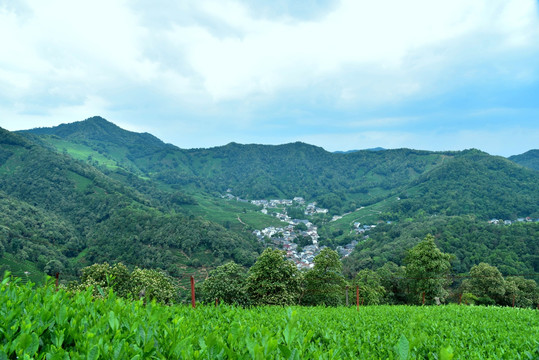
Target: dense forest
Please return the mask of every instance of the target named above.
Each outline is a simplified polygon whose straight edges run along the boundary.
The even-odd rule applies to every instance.
[[[522,154],[509,157],[508,159],[523,166],[530,168],[530,169],[539,170],[539,149],[534,149]]]
[[[177,276],[184,265],[214,265],[232,259],[244,265],[251,265],[260,251],[258,243],[247,233],[232,233],[220,225],[176,211],[179,203],[192,203],[189,199],[176,191],[167,194],[166,201],[159,201],[163,194],[158,188],[146,189],[142,186],[137,186],[142,192],[130,186],[118,176],[117,181],[91,166],[28,141],[18,135],[0,129],[0,196],[0,227],[0,254],[7,253],[22,261],[30,261],[36,264],[39,270],[52,274],[59,271],[68,276],[74,276],[79,268],[95,262],[123,260],[128,265],[164,269]],[[123,180],[131,178],[126,175]],[[135,184],[141,185],[138,179]]]
[[[345,273],[351,276],[363,268],[374,269],[381,267],[387,262],[391,262],[402,265],[406,256],[406,251],[414,246],[428,234],[433,234],[441,250],[456,255],[451,264],[456,275],[468,272],[472,266],[485,262],[497,267],[504,275],[539,273],[539,223],[519,223],[508,226],[490,224],[485,221],[478,221],[472,216],[438,216],[391,224],[381,223],[374,229],[370,231],[368,240],[360,242],[353,253],[344,260]]]

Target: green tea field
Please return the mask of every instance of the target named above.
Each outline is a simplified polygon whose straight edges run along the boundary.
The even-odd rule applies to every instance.
[[[60,289],[57,293],[52,283],[42,287],[16,283],[5,277],[0,288],[0,359],[174,359],[478,359],[537,359],[539,355],[539,315],[537,310],[490,307],[459,306],[455,305],[431,307],[393,306],[375,306],[355,308],[291,307],[265,307],[241,308],[226,306],[215,307],[199,305],[194,309],[186,305],[171,306],[120,299],[111,293],[103,299],[93,299],[89,291],[75,294]]]

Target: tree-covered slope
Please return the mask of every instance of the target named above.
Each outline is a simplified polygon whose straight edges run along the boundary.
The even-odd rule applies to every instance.
[[[401,200],[393,207],[393,211],[400,217],[412,216],[419,212],[436,215],[454,215],[473,214],[482,219],[514,219],[528,216],[539,217],[539,173],[519,166],[504,158],[492,156],[477,150],[462,151],[452,159],[447,159],[443,165],[426,173],[411,183],[410,187],[401,193]]]
[[[115,180],[89,165],[73,159],[69,156],[52,151],[10,132],[0,129],[0,195],[4,195],[0,204],[5,210],[1,217],[3,251],[17,256],[22,260],[38,261],[41,271],[50,260],[57,260],[63,264],[63,270],[73,275],[77,268],[93,262],[124,260],[127,264],[149,267],[159,267],[178,275],[186,265],[212,265],[230,259],[246,264],[252,263],[259,251],[258,244],[249,235],[232,233],[220,226],[201,219],[187,216],[175,211],[175,204],[160,201],[159,197],[150,195],[160,193],[158,189],[149,189],[144,193],[136,190],[124,181]],[[38,244],[50,248],[50,252],[42,252],[46,259],[39,259]],[[146,248],[151,248],[159,257],[147,255]]]
[[[344,260],[345,271],[349,274],[353,274],[364,268],[379,268],[389,261],[402,265],[407,251],[412,248],[428,234],[435,235],[436,243],[442,251],[456,255],[452,264],[453,270],[457,273],[464,273],[469,271],[472,266],[482,262],[486,262],[499,268],[504,275],[519,274],[530,274],[539,272],[539,223],[519,223],[507,226],[491,224],[485,221],[480,221],[470,216],[437,216],[420,219],[410,222],[406,221],[392,224],[380,224],[369,233],[369,239],[359,243],[350,256]]]
[[[538,214],[539,188],[535,185],[539,179],[539,174],[522,168],[507,160],[474,150],[458,152],[433,152],[404,149],[376,151],[358,151],[347,153],[330,153],[321,148],[299,142],[275,146],[230,144],[216,148],[186,150],[165,144],[153,136],[126,131],[98,116],[83,121],[45,129],[36,129],[26,132],[61,151],[65,150],[76,158],[106,166],[110,174],[139,174],[172,188],[195,192],[223,193],[230,188],[233,194],[249,199],[262,198],[288,198],[299,196],[312,200],[336,214],[354,210],[358,207],[375,203],[389,196],[400,196],[403,200],[391,211],[398,216],[410,216],[419,211],[434,214],[474,214],[482,218],[494,217],[509,218]],[[132,187],[138,180],[131,175],[131,179],[123,178]],[[533,152],[528,152],[526,158],[533,158]],[[180,202],[193,202],[188,197]]]
[[[57,150],[58,162],[70,162],[70,167],[54,166],[65,172],[55,181],[54,172],[43,176],[50,183],[42,185],[43,190],[51,192],[60,184],[85,202],[80,209],[68,208],[62,216],[71,217],[78,213],[82,221],[71,223],[78,231],[87,230],[82,238],[89,246],[78,259],[88,262],[118,258],[126,262],[140,260],[136,265],[144,266],[142,259],[175,272],[187,263],[212,264],[230,258],[245,263],[251,262],[257,249],[240,235],[232,234],[213,224],[178,214],[185,211],[226,223],[237,222],[238,206],[223,206],[216,195],[231,189],[232,193],[247,199],[303,197],[338,214],[371,204],[345,217],[337,231],[330,231],[339,221],[325,224],[318,218],[319,232],[327,244],[348,243],[345,238],[332,241],[334,237],[354,237],[348,232],[358,213],[368,212],[371,223],[379,219],[398,221],[382,235],[378,230],[347,259],[350,270],[382,264],[387,260],[395,261],[420,238],[431,232],[441,239],[446,235],[451,239],[442,250],[457,255],[456,269],[463,272],[480,261],[490,262],[509,274],[536,269],[538,236],[533,224],[521,235],[516,227],[483,229],[487,220],[493,218],[514,220],[518,217],[539,217],[539,173],[503,158],[490,155],[477,150],[434,152],[405,149],[340,153],[330,153],[319,147],[298,143],[275,146],[230,144],[216,148],[187,150],[164,144],[155,138],[123,130],[101,118],[93,118],[79,123],[62,125],[62,129],[40,129],[24,133],[28,140],[10,134],[10,142],[25,144],[10,150],[6,140],[6,153],[0,155],[0,172],[18,172],[22,175],[4,185],[8,191],[33,205],[38,204],[46,211],[62,211],[63,207],[34,195],[25,199],[23,189],[36,189],[40,183],[21,186],[13,185],[40,174],[39,164],[29,165],[37,169],[16,168],[20,162],[13,161],[33,146],[31,140],[37,140]],[[103,205],[86,206],[103,195],[114,211]],[[91,185],[85,184],[81,178],[91,179]],[[63,152],[81,161],[73,162]],[[89,220],[81,216],[89,211]],[[233,215],[223,216],[228,211],[234,211]],[[100,169],[84,165],[83,161]],[[105,131],[111,136],[100,136]]]
[[[539,149],[534,149],[522,154],[509,157],[508,159],[521,165],[530,168],[530,169],[539,170]]]
[[[138,134],[123,130],[101,118],[91,118],[84,121],[47,129],[36,129],[25,132],[26,136],[35,136],[60,151],[64,151],[76,158],[105,166],[112,170],[121,167],[131,172],[144,175],[169,186],[207,192],[222,192],[231,189],[234,194],[247,198],[288,198],[299,196],[318,201],[321,206],[329,208],[336,213],[354,209],[359,206],[380,200],[426,171],[441,164],[446,154],[405,149],[381,151],[358,151],[346,154],[330,153],[319,147],[301,143],[295,143],[276,146],[230,144],[215,148],[186,150],[161,143],[155,139],[143,141],[149,134]]]

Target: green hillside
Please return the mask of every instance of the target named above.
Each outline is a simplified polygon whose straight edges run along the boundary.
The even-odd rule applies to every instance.
[[[0,205],[3,211],[0,216],[0,243],[4,254],[10,254],[17,259],[34,262],[39,270],[53,273],[58,270],[68,277],[75,276],[77,269],[95,262],[123,260],[126,264],[164,269],[175,275],[181,274],[187,267],[198,268],[215,265],[231,259],[246,265],[252,264],[260,250],[258,243],[245,231],[232,232],[219,225],[192,215],[184,214],[176,202],[184,203],[185,199],[179,192],[167,193],[168,202],[159,200],[165,194],[153,184],[134,176],[131,180],[141,191],[128,185],[129,175],[124,175],[124,179],[114,171],[116,180],[84,162],[78,161],[69,156],[52,151],[10,132],[0,129]],[[194,200],[187,197],[188,203],[193,204]]]
[[[508,159],[521,165],[530,168],[530,169],[539,170],[539,149],[534,149],[522,154],[509,157]]]
[[[295,143],[276,146],[229,144],[221,147],[185,150],[163,143],[147,134],[138,134],[123,130],[101,118],[91,118],[84,121],[52,128],[30,130],[22,133],[32,137],[37,136],[39,140],[78,159],[114,170],[120,167],[130,172],[153,179],[166,186],[196,192],[214,192],[223,193],[229,188],[236,195],[249,199],[288,198],[299,196],[315,201],[335,214],[353,210],[360,206],[378,202],[430,169],[440,165],[447,154],[405,149],[381,151],[360,151],[344,154],[330,153],[321,148],[303,143]]]
[[[519,223],[507,226],[490,224],[486,221],[480,221],[470,216],[436,216],[390,224],[380,224],[374,229],[369,232],[369,239],[360,242],[351,255],[344,260],[345,271],[352,275],[364,268],[377,268],[383,266],[388,260],[402,266],[407,251],[421,241],[428,233],[435,236],[437,244],[442,251],[456,255],[451,265],[456,273],[467,273],[472,266],[484,261],[498,267],[504,275],[539,273],[539,223],[535,222],[527,223]]]
[[[484,220],[492,218],[501,219],[514,219],[528,216],[539,217],[539,173],[518,166],[506,159],[492,156],[476,150],[463,151],[453,159],[448,159],[443,166],[426,173],[415,181],[400,194],[401,200],[393,206],[393,210],[399,218],[420,212],[428,214],[457,215],[472,214]]]
[[[297,142],[278,146],[230,144],[208,149],[182,149],[162,142],[153,136],[126,131],[101,118],[95,117],[76,123],[21,132],[22,137],[5,131],[0,162],[0,188],[12,197],[60,218],[75,230],[78,247],[73,258],[68,258],[73,269],[92,262],[121,260],[133,265],[164,268],[176,275],[190,267],[201,269],[232,259],[245,264],[252,263],[260,248],[250,237],[249,231],[282,224],[274,218],[260,213],[259,208],[248,203],[224,199],[220,196],[228,191],[245,199],[262,199],[302,197],[330,210],[331,215],[345,215],[333,222],[330,215],[310,219],[317,224],[321,244],[333,247],[357,240],[360,244],[346,261],[349,274],[366,267],[379,267],[387,260],[401,263],[404,252],[431,231],[442,240],[449,236],[442,249],[456,255],[455,269],[463,273],[479,261],[489,261],[507,273],[538,271],[535,255],[539,238],[532,223],[524,235],[512,227],[496,230],[485,227],[490,218],[510,220],[522,217],[539,218],[539,173],[516,164],[512,161],[476,150],[435,152],[406,149],[330,153],[319,147]],[[380,226],[371,232],[368,242],[352,231],[353,223],[373,224],[390,219],[394,224]],[[521,247],[522,236],[527,236],[526,244]],[[37,143],[55,151],[44,151]],[[293,209],[294,213],[301,214],[303,210]]]

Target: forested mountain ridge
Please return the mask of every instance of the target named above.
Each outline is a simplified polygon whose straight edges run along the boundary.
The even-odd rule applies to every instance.
[[[508,159],[521,165],[530,168],[530,169],[539,170],[539,149],[534,149],[526,152],[522,154],[511,156]]]
[[[231,222],[244,225],[240,216],[254,215],[259,209],[252,205],[238,202],[233,216],[221,217],[231,208],[221,207],[226,202],[219,197],[228,190],[244,199],[261,199],[302,197],[330,210],[330,214],[352,213],[344,228],[327,230],[333,226],[330,216],[317,222],[323,238],[343,237],[331,245],[350,243],[354,235],[349,231],[358,207],[372,205],[378,220],[395,220],[393,224],[381,226],[366,243],[358,235],[359,247],[345,263],[351,274],[361,268],[378,266],[388,260],[399,262],[406,250],[427,234],[416,226],[431,229],[443,250],[454,252],[458,261],[455,266],[458,271],[465,271],[482,259],[493,262],[511,273],[535,269],[537,260],[528,251],[536,251],[537,233],[530,225],[530,233],[511,226],[502,231],[488,228],[481,237],[475,229],[482,229],[490,218],[515,219],[519,217],[539,217],[539,173],[508,160],[476,150],[435,152],[406,149],[330,153],[319,147],[299,142],[275,146],[230,144],[207,149],[181,149],[149,135],[129,132],[101,118],[90,119],[56,128],[30,130],[16,134],[5,132],[5,144],[0,155],[0,173],[12,174],[10,179],[0,177],[0,188],[18,201],[24,201],[48,214],[64,219],[77,213],[81,221],[68,220],[66,227],[74,230],[81,245],[75,258],[68,258],[69,262],[123,261],[133,265],[162,268],[178,275],[184,265],[212,266],[231,258],[244,264],[252,263],[261,246],[250,241],[241,233],[234,234],[211,222],[183,214],[195,213],[210,219],[209,212],[218,208],[221,213],[212,217],[224,225]],[[80,209],[67,207],[69,214],[57,215],[63,210],[55,208],[55,204],[29,190],[28,198],[23,189],[37,189],[38,180],[31,187],[14,185],[26,178],[35,178],[47,169],[62,169],[62,179],[56,181],[47,173],[41,189],[54,193],[55,186],[78,192],[68,198],[85,200]],[[20,157],[32,148],[44,153]],[[43,151],[40,143],[55,151]],[[80,216],[86,212],[95,212],[86,218]],[[207,203],[199,206],[202,195]],[[10,173],[19,166],[18,175]],[[523,247],[521,241],[530,241]]]
[[[101,118],[94,117],[81,122],[62,125],[56,128],[28,130],[22,133],[35,135],[44,142],[77,158],[114,169],[121,167],[129,171],[142,174],[162,183],[177,188],[189,188],[199,191],[223,193],[230,188],[234,194],[248,199],[293,197],[300,196],[319,201],[321,205],[337,212],[351,210],[361,205],[381,200],[400,186],[404,186],[424,172],[442,163],[443,156],[453,156],[453,153],[437,153],[405,149],[378,151],[365,150],[346,154],[333,154],[319,147],[297,142],[278,146],[230,144],[207,149],[182,149],[156,141],[149,141],[147,146],[137,139],[143,135],[123,130]],[[115,136],[100,137],[102,131],[111,131]]]
[[[249,235],[230,232],[221,226],[199,218],[182,215],[173,204],[161,202],[156,189],[142,193],[122,181],[115,180],[92,166],[66,155],[52,151],[16,134],[0,129],[0,191],[2,211],[0,215],[0,250],[22,261],[29,261],[37,265],[40,270],[52,272],[60,267],[63,273],[74,275],[79,267],[96,262],[122,260],[125,264],[164,269],[177,276],[186,265],[210,265],[231,259],[244,264],[252,264],[260,250],[258,243]]]
[[[539,174],[520,167],[505,159],[474,150],[438,152],[403,149],[376,151],[365,150],[346,153],[330,153],[321,148],[300,142],[274,146],[268,145],[243,145],[235,143],[207,149],[183,149],[164,143],[148,134],[138,134],[124,130],[101,118],[96,117],[80,122],[65,124],[55,128],[29,130],[24,134],[32,134],[61,151],[96,165],[102,165],[115,172],[119,168],[148,177],[171,188],[194,192],[221,194],[230,189],[234,195],[249,199],[288,198],[300,196],[312,201],[336,214],[352,211],[359,207],[375,203],[392,196],[404,199],[390,209],[393,217],[411,216],[419,210],[432,214],[474,214],[480,218],[530,216],[537,213],[536,205],[539,201],[539,189],[532,184],[539,182]],[[100,136],[104,132],[110,132],[105,136]]]
[[[403,215],[409,215],[420,211],[428,214],[459,215],[472,214],[482,219],[513,219],[524,216],[539,217],[539,189],[537,185],[539,181],[538,173],[521,167],[502,157],[491,156],[478,150],[466,150],[445,164],[424,174],[410,184],[401,196],[402,200],[395,205],[393,210]]]

